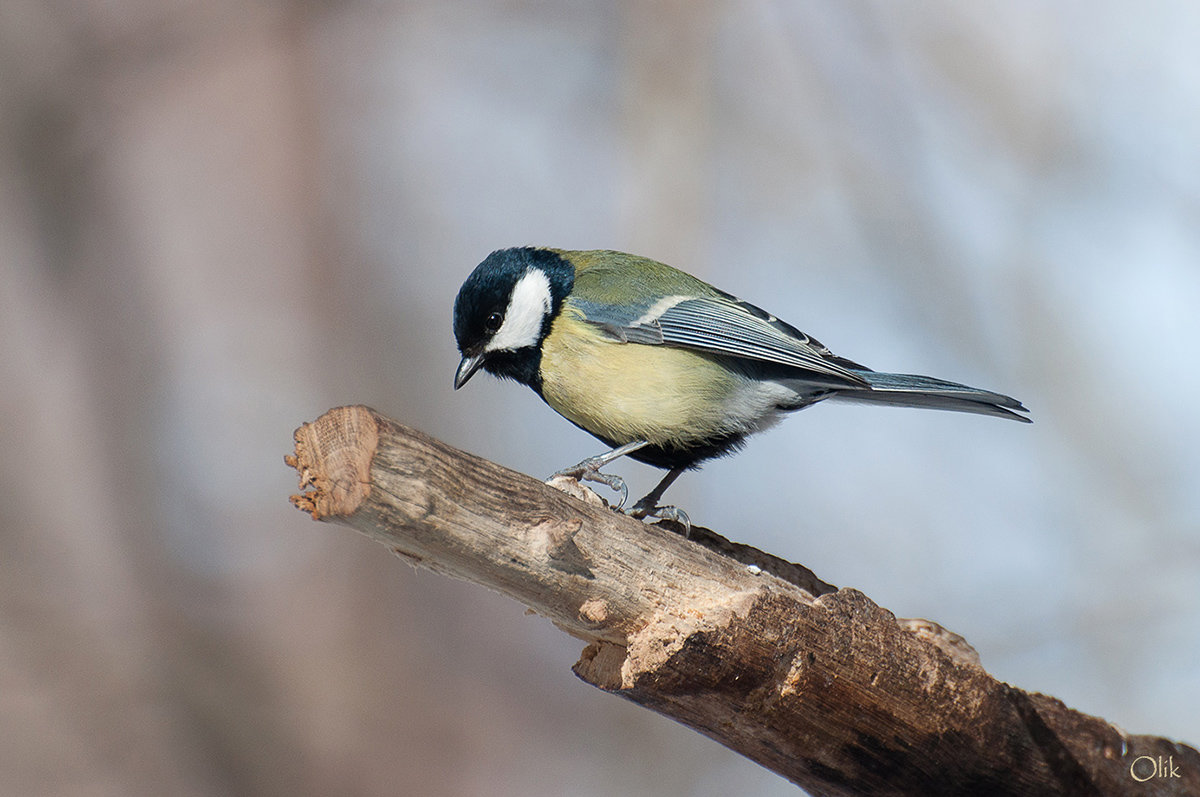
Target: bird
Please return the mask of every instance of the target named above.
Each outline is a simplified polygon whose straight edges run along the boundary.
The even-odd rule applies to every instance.
[[[615,508],[622,509],[629,495],[622,477],[600,470],[623,455],[667,471],[655,488],[627,511],[634,517],[676,520],[690,530],[690,520],[682,509],[659,504],[667,488],[684,472],[741,449],[747,437],[775,425],[784,416],[826,400],[936,409],[993,416],[1029,423],[1028,408],[1010,396],[926,376],[880,372],[833,353],[819,341],[768,312],[664,263],[619,251],[516,247],[492,251],[469,275],[454,298],[453,329],[461,359],[454,376],[454,390],[462,388],[479,370],[529,386],[553,410],[610,448],[553,475],[606,484],[621,496]]]

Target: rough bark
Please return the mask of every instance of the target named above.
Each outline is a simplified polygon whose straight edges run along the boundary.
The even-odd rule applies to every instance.
[[[1191,747],[1154,736],[1128,735],[1104,720],[1073,711],[1052,697],[1026,692],[991,678],[965,640],[925,620],[900,620],[857,590],[830,586],[806,569],[698,528],[686,539],[665,524],[649,526],[608,509],[594,494],[567,480],[554,487],[473,456],[361,407],[341,407],[296,430],[295,454],[286,460],[299,471],[302,492],[291,501],[316,519],[348,524],[420,567],[488,586],[521,602],[587,644],[574,670],[581,679],[684,723],[818,795],[1037,795],[1200,794],[1200,754]]]

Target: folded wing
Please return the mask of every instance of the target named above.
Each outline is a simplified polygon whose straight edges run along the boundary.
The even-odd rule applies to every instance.
[[[619,307],[583,301],[575,303],[587,321],[596,324],[620,341],[649,345],[666,345],[792,367],[824,377],[831,387],[869,387],[868,380],[854,371],[870,371],[865,367],[834,355],[818,341],[757,307],[730,296],[669,296],[642,307]]]

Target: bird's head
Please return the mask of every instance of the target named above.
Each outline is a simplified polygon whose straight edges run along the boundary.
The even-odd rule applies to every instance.
[[[463,284],[455,300],[453,328],[461,358],[454,380],[455,389],[461,388],[481,367],[497,376],[514,379],[536,387],[540,347],[574,282],[574,268],[563,256],[552,250],[533,248],[512,248],[494,252],[481,262]]]

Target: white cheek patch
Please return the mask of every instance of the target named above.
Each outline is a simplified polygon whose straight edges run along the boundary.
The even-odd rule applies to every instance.
[[[550,283],[546,273],[537,269],[532,269],[521,277],[513,288],[501,327],[486,345],[485,351],[514,350],[538,344],[544,320],[551,310],[552,303]]]

